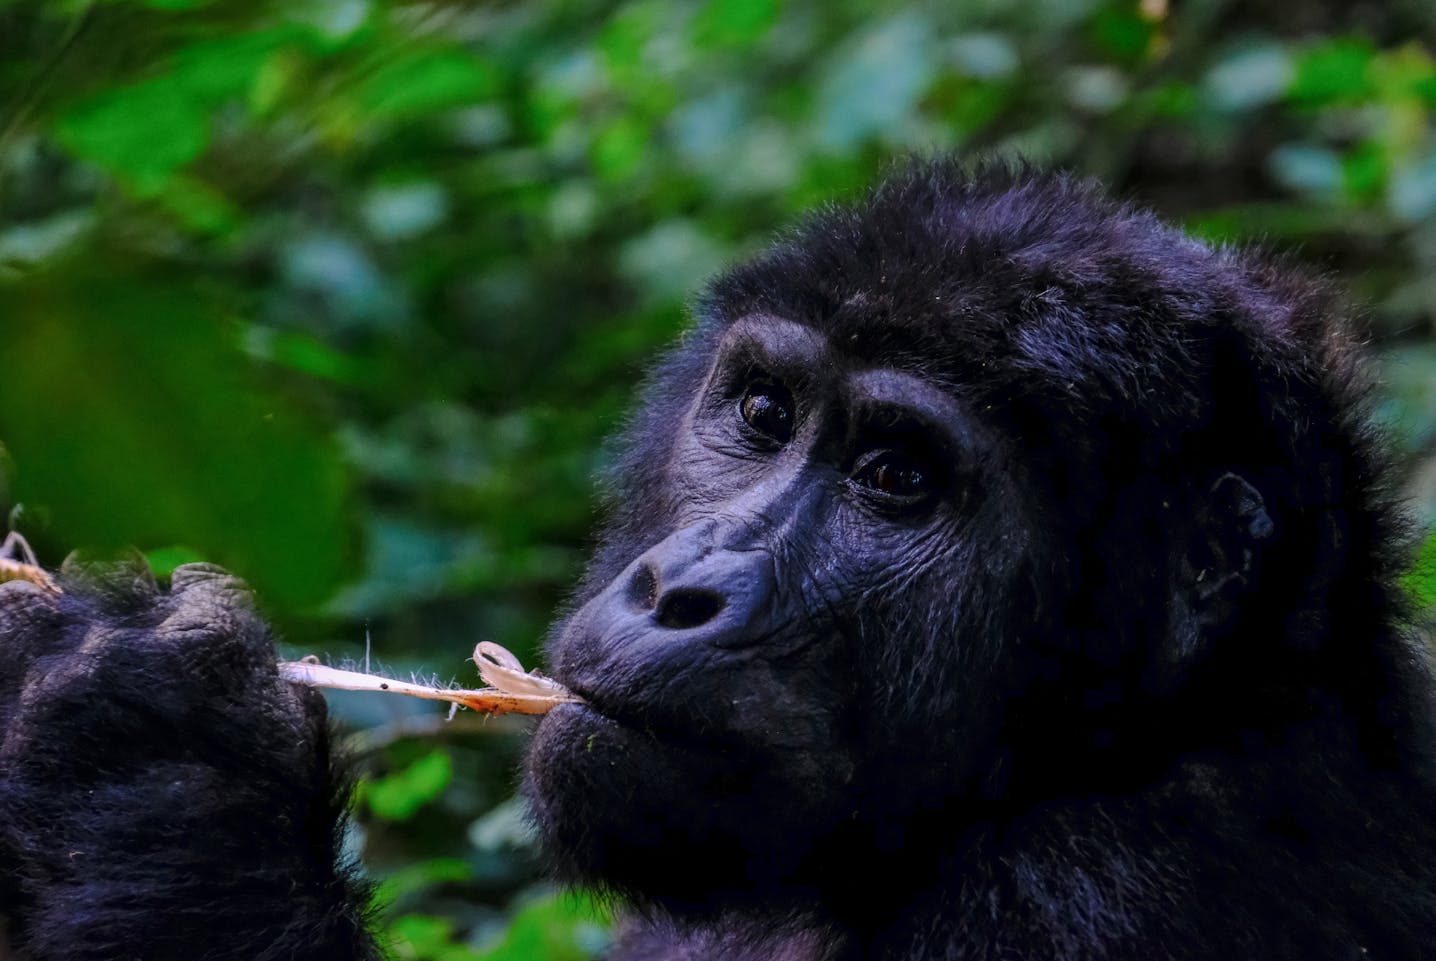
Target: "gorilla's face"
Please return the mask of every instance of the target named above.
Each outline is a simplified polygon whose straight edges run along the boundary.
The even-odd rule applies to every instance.
[[[1288,469],[1298,443],[1317,462],[1333,449],[1317,434],[1294,436],[1287,426],[1307,417],[1264,401],[1265,384],[1277,384],[1291,411],[1318,400],[1292,391],[1292,372],[1247,342],[1268,330],[1239,308],[1250,282],[1227,258],[1064,180],[985,187],[920,174],[877,189],[862,206],[823,212],[782,243],[710,285],[695,331],[658,369],[632,420],[609,501],[609,523],[569,617],[554,630],[549,669],[586,700],[545,717],[529,755],[527,790],[550,853],[567,876],[692,912],[817,895],[846,918],[863,908],[840,902],[856,870],[892,888],[931,877],[986,824],[1008,825],[1063,799],[1121,791],[1163,776],[1189,754],[1240,744],[1255,715],[1270,710],[1248,647],[1219,643],[1240,626],[1248,637],[1278,637],[1317,553],[1280,531],[1296,513],[1273,496],[1324,504],[1321,472]],[[1233,679],[1252,678],[1243,709],[1232,709]]]
[[[528,791],[549,846],[570,874],[680,903],[726,889],[760,895],[774,886],[807,885],[842,853],[826,851],[852,823],[878,817],[874,799],[885,795],[920,805],[957,791],[972,762],[962,745],[980,743],[998,626],[986,612],[1012,608],[1000,596],[1022,557],[1022,537],[998,442],[957,398],[915,370],[864,363],[819,329],[778,317],[750,313],[699,337],[671,360],[636,419],[620,516],[592,564],[586,601],[556,628],[549,655],[552,674],[585,698],[586,706],[564,706],[545,717],[530,753]]]

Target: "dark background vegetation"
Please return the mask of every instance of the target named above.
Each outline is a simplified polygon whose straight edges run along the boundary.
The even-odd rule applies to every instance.
[[[386,668],[475,683],[467,657],[477,639],[498,640],[530,658],[579,565],[593,520],[591,481],[647,357],[683,328],[685,301],[708,273],[752,250],[806,207],[853,194],[896,156],[941,151],[1019,157],[1092,175],[1215,242],[1264,243],[1337,275],[1366,319],[1385,379],[1382,411],[1410,464],[1413,505],[1425,525],[1436,516],[1436,6],[1424,0],[1241,3],[1225,0],[1059,0],[898,3],[816,0],[390,2],[349,0],[225,3],[196,0],[0,0],[0,503],[51,564],[76,545],[137,544],[161,573],[190,558],[223,562],[253,582],[291,652],[364,658],[366,641]],[[603,921],[581,896],[558,896],[538,883],[511,778],[525,722],[457,717],[406,699],[336,695],[331,702],[370,762],[352,847],[385,882],[386,918],[402,959],[579,958],[603,943]],[[1429,601],[1436,593],[1436,548],[1409,583]]]

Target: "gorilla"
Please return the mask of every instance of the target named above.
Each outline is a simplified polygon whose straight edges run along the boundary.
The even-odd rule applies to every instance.
[[[1409,539],[1354,339],[1330,290],[1269,257],[1205,245],[1074,178],[934,162],[908,164],[853,206],[826,208],[706,289],[689,333],[656,367],[629,422],[606,494],[607,523],[587,572],[548,643],[549,673],[583,698],[542,718],[526,758],[523,788],[554,876],[608,892],[628,907],[613,958],[826,961],[997,959],[1436,959],[1436,691],[1399,582]],[[338,855],[345,778],[330,756],[321,699],[277,677],[270,639],[240,583],[215,567],[182,567],[163,591],[137,567],[66,567],[60,597],[22,581],[0,586],[0,905],[15,960],[377,958],[362,883]]]

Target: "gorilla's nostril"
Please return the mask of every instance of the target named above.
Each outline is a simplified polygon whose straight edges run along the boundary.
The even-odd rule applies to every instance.
[[[660,626],[671,629],[683,629],[701,626],[714,618],[724,607],[724,599],[718,594],[710,590],[698,588],[679,588],[664,593],[658,601],[654,616]]]
[[[627,593],[628,602],[636,609],[645,611],[652,610],[657,602],[658,586],[655,572],[650,564],[642,563],[635,571],[628,586]]]

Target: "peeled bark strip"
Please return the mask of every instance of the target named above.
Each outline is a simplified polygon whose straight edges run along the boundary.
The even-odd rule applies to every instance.
[[[40,566],[36,557],[25,538],[16,531],[11,531],[0,543],[0,583],[15,580],[24,580],[37,585],[54,594],[60,594],[61,590],[55,580]]]
[[[446,701],[489,714],[514,713],[540,715],[563,703],[578,703],[582,700],[554,680],[524,670],[517,658],[501,645],[482,641],[475,650],[474,660],[478,664],[481,676],[491,687],[475,690],[447,689],[396,680],[366,673],[328,667],[310,659],[279,663],[279,672],[286,679],[319,687],[348,690],[396,693],[425,699]]]

